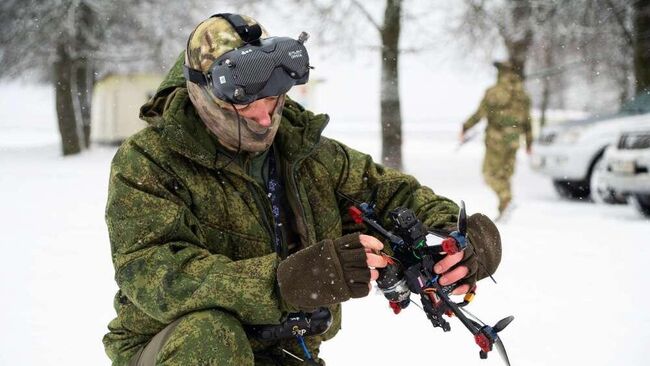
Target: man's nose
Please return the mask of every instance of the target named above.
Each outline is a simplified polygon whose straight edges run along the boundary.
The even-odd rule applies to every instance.
[[[265,98],[256,101],[252,103],[249,107],[247,111],[248,112],[246,117],[252,119],[256,122],[261,126],[265,127],[269,127],[272,123],[271,119],[271,115],[275,107],[276,99],[274,98]]]

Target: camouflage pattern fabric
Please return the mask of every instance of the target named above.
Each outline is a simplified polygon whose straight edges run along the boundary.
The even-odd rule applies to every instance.
[[[117,314],[103,340],[107,353],[115,365],[124,365],[159,332],[176,319],[186,317],[187,335],[178,334],[180,344],[170,343],[164,346],[188,356],[185,365],[193,364],[191,348],[196,347],[215,359],[226,357],[230,351],[223,351],[223,339],[210,351],[207,346],[220,332],[231,331],[237,333],[229,338],[239,350],[247,349],[240,332],[235,332],[231,323],[235,320],[243,326],[251,324],[277,324],[288,309],[277,292],[276,271],[278,264],[286,254],[286,242],[280,256],[273,249],[273,217],[266,191],[237,163],[221,169],[230,158],[221,153],[217,139],[203,124],[190,101],[182,74],[183,57],[181,55],[153,98],[141,108],[141,117],[151,125],[130,138],[120,148],[112,161],[106,214],[116,281],[119,287],[114,303]],[[289,207],[296,219],[292,228],[305,247],[326,239],[333,239],[364,229],[348,216],[346,195],[358,200],[369,200],[375,190],[379,220],[388,225],[388,211],[398,206],[410,207],[431,228],[452,228],[456,221],[457,205],[420,184],[412,177],[373,162],[371,157],[320,135],[328,121],[328,115],[315,115],[287,98],[280,125],[274,144],[279,153],[278,170],[284,181]],[[248,339],[257,364],[278,353],[279,347],[293,347],[295,354],[302,355],[294,340],[264,344]],[[334,336],[341,327],[340,305],[332,305],[334,321],[330,330],[321,336],[306,338],[310,350],[317,352],[320,342]],[[247,156],[242,156],[243,166],[247,165]],[[204,338],[200,335],[206,332],[214,335]],[[201,325],[216,321],[217,325]]]
[[[147,345],[142,353],[137,355],[131,362],[129,366],[149,366],[222,365],[254,365],[254,359],[253,353],[241,323],[230,314],[216,310],[206,310],[190,313],[180,318],[168,326]]]
[[[226,19],[219,17],[213,17],[204,21],[197,26],[188,39],[187,52],[187,65],[195,69],[207,72],[214,61],[223,54],[235,48],[242,47],[244,43],[232,26]],[[250,25],[259,24],[256,20],[244,15],[241,17]],[[262,31],[262,38],[268,37],[268,34],[260,24]]]
[[[503,212],[512,199],[511,186],[511,178],[514,172],[514,168],[516,157],[516,149],[505,149],[502,147],[486,147],[486,151],[482,169],[483,176],[488,186],[496,193],[499,200],[498,212]]]
[[[254,121],[237,114],[233,111],[220,106],[213,100],[218,100],[209,89],[187,82],[189,96],[201,119],[217,138],[222,146],[232,151],[237,151],[240,147],[241,151],[256,152],[266,151],[271,145],[280,125],[281,115],[284,105],[284,95],[279,96],[271,116],[271,125],[267,127],[261,127]]]
[[[199,24],[189,36],[185,54],[185,64],[190,67],[206,73],[215,60],[227,52],[244,45],[244,41],[240,37],[232,26],[226,19],[219,17],[212,17]],[[204,108],[210,108],[214,102],[221,107],[228,106],[227,102],[221,100],[212,94],[207,88],[204,92],[208,94],[208,98],[204,99],[202,97],[203,92],[195,91],[191,93],[194,98],[195,106],[197,101],[201,102]],[[241,15],[248,25],[259,24],[262,31],[261,39],[269,36],[265,28],[254,19],[245,15]],[[196,88],[200,88],[198,86],[188,83],[188,84]]]
[[[519,144],[520,136],[524,135],[527,148],[531,147],[532,141],[530,107],[530,99],[525,91],[521,77],[505,65],[499,64],[498,80],[496,85],[488,89],[477,110],[463,125],[463,131],[467,131],[474,126],[483,118],[487,118],[487,125],[485,137],[486,148],[482,171],[486,182],[499,197],[499,211],[502,212],[512,199],[510,180],[514,172],[515,157]]]
[[[249,341],[241,323],[230,314],[213,309],[195,312],[185,315],[168,325],[131,359],[129,366],[175,366],[198,365],[249,365],[266,366],[289,365],[302,365],[302,362],[280,350],[277,345],[270,349],[268,344],[253,340]],[[295,341],[285,340],[278,346],[293,354],[302,356],[301,351]],[[319,349],[308,339],[307,344],[310,349],[313,358],[323,365],[324,361],[318,359]]]

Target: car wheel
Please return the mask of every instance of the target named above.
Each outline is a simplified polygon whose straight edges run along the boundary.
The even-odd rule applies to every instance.
[[[590,193],[589,186],[586,182],[580,181],[557,180],[553,180],[553,185],[556,191],[562,198],[582,200],[588,198]]]
[[[608,204],[625,203],[625,199],[614,192],[608,187],[604,178],[606,171],[606,166],[604,158],[602,156],[594,163],[589,180],[590,196],[595,203],[604,204]]]
[[[650,194],[638,194],[630,196],[630,201],[632,205],[636,207],[639,212],[646,217],[650,217]]]

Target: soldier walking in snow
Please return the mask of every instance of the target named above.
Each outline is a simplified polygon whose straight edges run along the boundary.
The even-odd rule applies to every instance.
[[[488,119],[485,135],[485,154],[482,171],[485,180],[489,187],[497,194],[499,201],[499,218],[501,218],[512,201],[511,178],[514,172],[516,153],[519,147],[521,134],[525,135],[526,151],[530,154],[532,141],[530,107],[530,99],[524,88],[522,77],[509,63],[494,62],[498,72],[497,84],[488,89],[477,110],[462,126],[460,137],[461,143],[465,140],[465,133],[484,118]]]
[[[153,98],[141,108],[141,117],[151,125],[122,144],[112,163],[106,215],[118,290],[114,303],[117,314],[104,338],[105,349],[115,365],[296,365],[307,359],[310,364],[324,364],[318,355],[321,342],[331,338],[341,329],[341,301],[367,296],[386,259],[378,254],[384,244],[372,236],[359,234],[363,227],[354,223],[347,212],[346,198],[375,202],[377,216],[385,221],[388,212],[399,206],[412,209],[429,229],[450,230],[456,225],[458,205],[421,185],[412,177],[374,163],[371,157],[321,135],[330,117],[311,113],[285,95],[293,85],[307,81],[309,67],[304,34],[297,40],[284,37],[268,38],[263,28],[252,18],[220,13],[199,24],[189,37],[187,49],[179,58]],[[473,284],[496,270],[502,253],[496,227],[468,221],[468,234],[471,245],[463,252],[446,256],[435,269],[444,285],[456,284],[455,295],[467,292]],[[328,320],[329,328],[305,337],[274,338],[260,330],[294,321],[296,315]],[[229,88],[235,78],[246,86]]]

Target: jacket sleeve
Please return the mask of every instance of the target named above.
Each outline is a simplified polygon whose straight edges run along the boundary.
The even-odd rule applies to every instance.
[[[374,163],[371,157],[367,155],[354,150],[338,142],[327,139],[326,143],[332,144],[338,153],[336,158],[331,159],[339,169],[338,184],[338,192],[341,197],[340,209],[342,214],[344,234],[364,230],[361,226],[355,224],[347,213],[347,209],[350,205],[348,198],[366,202],[375,198],[377,218],[382,226],[390,227],[388,213],[398,207],[404,207],[412,209],[420,220],[430,229],[435,229],[445,232],[450,232],[457,229],[457,223],[459,207],[449,199],[434,193],[432,189],[422,185],[413,177],[390,168]],[[489,273],[481,271],[476,279],[481,279],[489,274],[495,272],[501,257],[501,245],[498,230],[488,218],[484,217],[483,223],[488,222],[485,226],[494,229],[478,231],[472,239],[473,247],[478,249],[479,259],[489,269]]]
[[[276,254],[245,260],[233,261],[222,255],[212,254],[205,246],[205,239],[198,221],[178,192],[178,183],[170,172],[164,169],[159,159],[151,157],[151,152],[127,141],[114,157],[111,171],[106,215],[117,282],[123,294],[146,314],[163,323],[168,323],[188,312],[213,308],[221,308],[236,315],[242,322],[250,324],[264,324],[277,323],[281,315],[275,288],[275,273],[279,260]]]
[[[425,225],[431,229],[453,230],[457,220],[458,207],[454,202],[442,196],[435,194],[432,189],[421,185],[414,177],[375,163],[370,156],[359,152],[333,140],[328,140],[324,143],[332,144],[332,149],[336,150],[335,158],[330,162],[335,168],[334,173],[337,177],[336,187],[341,198],[341,211],[343,215],[344,233],[350,233],[362,229],[357,225],[352,223],[350,217],[346,215],[349,204],[347,197],[366,202],[374,198],[378,218],[384,226],[388,224],[388,213],[398,207],[406,207],[412,209]]]
[[[470,129],[478,123],[483,118],[487,116],[487,92],[486,95],[482,100],[476,112],[465,121],[462,126],[462,131],[464,132]]]

